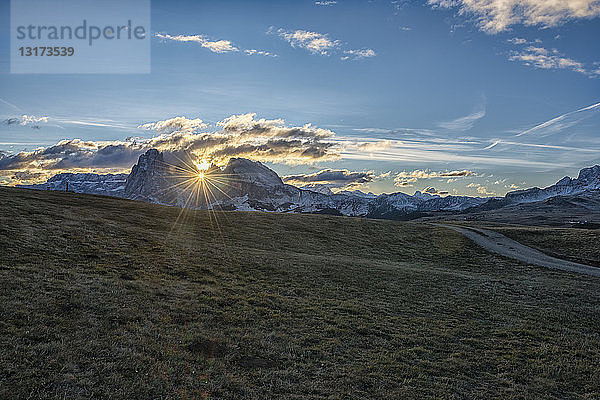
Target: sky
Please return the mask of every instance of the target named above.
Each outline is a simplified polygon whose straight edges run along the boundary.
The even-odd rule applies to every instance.
[[[0,148],[0,184],[11,185],[38,182],[60,172],[127,173],[142,152],[153,147],[176,154],[189,153],[222,165],[232,156],[260,160],[295,185],[327,185],[335,190],[356,189],[378,193],[427,191],[444,195],[498,196],[515,189],[550,185],[566,175],[576,176],[580,169],[600,162],[600,0],[545,1],[541,0],[317,1],[151,1],[151,73],[127,74],[14,74],[10,72],[10,1],[0,3]]]

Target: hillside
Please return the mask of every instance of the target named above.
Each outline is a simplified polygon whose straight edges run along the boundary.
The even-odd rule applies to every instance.
[[[454,231],[425,224],[315,215],[193,211],[101,196],[0,187],[0,398],[385,398],[600,398],[600,279],[528,266],[486,253]]]

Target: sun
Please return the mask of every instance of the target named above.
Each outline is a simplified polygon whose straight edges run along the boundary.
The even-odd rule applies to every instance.
[[[192,161],[197,170],[201,173],[204,171],[208,170],[211,166],[211,164],[208,160],[204,159],[197,159],[199,160],[194,160]]]
[[[204,172],[200,171],[198,171],[197,176],[198,179],[203,180],[206,176]]]

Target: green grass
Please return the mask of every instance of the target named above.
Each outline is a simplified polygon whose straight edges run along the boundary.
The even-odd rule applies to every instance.
[[[252,213],[220,213],[216,215],[102,197],[6,188],[0,188],[0,398],[360,398],[600,398],[600,279],[528,266],[486,253],[454,231],[421,224],[323,216]]]

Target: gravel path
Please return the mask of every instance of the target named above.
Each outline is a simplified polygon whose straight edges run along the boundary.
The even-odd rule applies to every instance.
[[[563,260],[549,256],[541,252],[511,239],[499,233],[485,229],[469,227],[461,227],[452,225],[440,224],[434,224],[434,225],[451,229],[461,233],[488,251],[529,264],[555,269],[579,273],[587,275],[600,277],[600,268]]]

